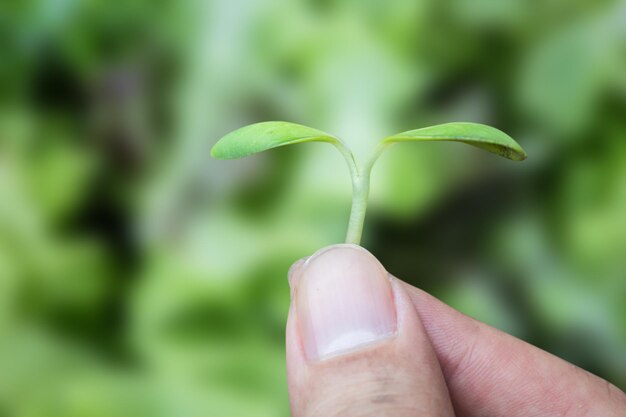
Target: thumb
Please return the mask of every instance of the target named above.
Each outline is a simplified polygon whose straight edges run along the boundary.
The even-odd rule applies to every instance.
[[[355,245],[337,245],[322,249],[306,260],[296,263],[290,271],[292,298],[286,332],[288,380],[292,413],[294,417],[377,416],[454,416],[448,392],[436,356],[416,311],[404,289],[367,250]]]

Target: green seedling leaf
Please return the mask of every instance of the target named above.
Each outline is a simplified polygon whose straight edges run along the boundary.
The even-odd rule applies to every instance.
[[[481,124],[473,123],[457,122],[432,126],[400,133],[386,138],[382,141],[382,145],[384,145],[407,141],[443,141],[462,142],[491,152],[512,160],[520,161],[526,159],[527,154],[515,140],[505,133],[493,127]]]
[[[305,126],[289,122],[275,121],[258,123],[246,126],[236,130],[221,138],[213,147],[211,151],[212,156],[217,159],[233,159],[247,156],[270,149],[287,145],[305,142],[325,142],[337,145],[338,139],[324,132]]]

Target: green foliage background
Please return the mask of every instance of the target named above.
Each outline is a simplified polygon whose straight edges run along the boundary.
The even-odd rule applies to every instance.
[[[372,196],[364,243],[392,273],[430,292],[460,310],[559,355],[626,389],[626,0],[398,0],[394,1],[180,0],[110,2],[102,0],[22,0],[0,4],[0,302],[0,415],[21,417],[66,416],[288,416],[282,337],[289,296],[285,273],[292,262],[344,237],[350,202],[350,180],[340,156],[329,146],[308,143],[237,161],[211,161],[208,150],[219,137],[238,126],[264,120],[290,120],[342,136],[360,157],[380,138],[396,132],[451,120],[490,123],[515,137],[529,153],[528,161],[516,164],[457,144],[399,145],[383,157],[373,173]]]

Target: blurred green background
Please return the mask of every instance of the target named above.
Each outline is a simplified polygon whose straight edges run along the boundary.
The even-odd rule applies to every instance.
[[[380,137],[438,122],[472,121],[492,124],[516,138],[528,152],[529,160],[517,164],[459,144],[404,144],[384,155],[375,169],[364,243],[392,273],[430,292],[460,310],[537,345],[626,388],[626,0],[350,0],[336,1],[250,0],[172,1],[26,0],[0,4],[0,415],[12,417],[69,416],[288,416],[284,358],[284,326],[289,300],[286,272],[292,262],[344,237],[350,202],[350,178],[339,154],[328,145],[310,144],[284,148],[243,160],[214,161],[208,151],[220,136],[247,123],[288,119],[340,135],[361,157]]]

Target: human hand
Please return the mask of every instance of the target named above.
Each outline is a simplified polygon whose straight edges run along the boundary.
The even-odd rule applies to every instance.
[[[294,417],[376,416],[541,417],[626,416],[626,395],[610,383],[544,351],[460,313],[424,292],[391,276],[369,252],[355,245],[337,245],[322,249],[306,260],[297,261],[288,272],[292,298],[286,332],[288,378],[291,409]]]

